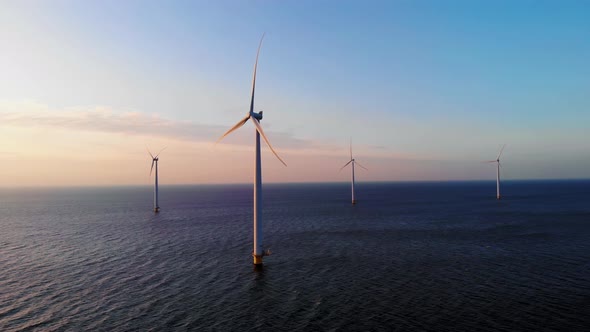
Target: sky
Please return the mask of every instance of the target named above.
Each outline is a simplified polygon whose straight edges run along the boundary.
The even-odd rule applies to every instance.
[[[264,110],[263,126],[272,145],[289,166],[285,168],[265,147],[263,151],[263,182],[349,181],[350,170],[338,171],[349,160],[349,142],[352,138],[354,157],[369,170],[357,170],[357,181],[408,181],[495,180],[495,167],[482,161],[495,159],[502,144],[507,144],[502,160],[502,177],[508,179],[563,179],[590,178],[590,1],[401,1],[50,1],[6,0],[0,2],[0,186],[29,186],[142,185],[151,183],[147,147],[154,152],[166,147],[160,158],[160,184],[245,183],[253,181],[254,127],[250,122],[218,144],[214,141],[248,113],[253,66],[259,39],[265,33],[258,69],[255,110]]]

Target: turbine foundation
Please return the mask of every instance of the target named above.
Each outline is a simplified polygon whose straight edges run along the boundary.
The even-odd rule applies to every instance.
[[[160,207],[156,207],[155,209],[154,207],[154,213],[159,213],[160,211]]]
[[[261,266],[263,263],[263,255],[257,255],[253,254],[253,264],[256,266]]]

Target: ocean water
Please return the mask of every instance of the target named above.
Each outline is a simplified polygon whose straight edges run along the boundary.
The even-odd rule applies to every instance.
[[[265,243],[273,252],[260,271],[252,267],[252,187],[248,185],[192,186],[161,186],[161,214],[151,213],[152,190],[148,187],[41,189],[0,189],[0,331],[164,331],[168,330],[267,331],[287,330],[292,331],[579,331],[590,330],[590,181],[508,181],[503,184],[504,200],[495,201],[495,182],[395,183],[357,183],[358,205],[351,206],[349,184],[264,184],[264,221]]]

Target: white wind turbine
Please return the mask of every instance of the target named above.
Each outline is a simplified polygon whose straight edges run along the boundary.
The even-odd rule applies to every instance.
[[[504,144],[501,149],[498,155],[496,160],[485,161],[488,163],[496,163],[497,169],[497,198],[498,200],[501,199],[500,188],[500,166],[501,166],[500,162],[500,158],[506,145],[507,144]]]
[[[159,205],[158,188],[158,168],[159,154],[166,148],[164,148],[154,156],[148,149],[148,152],[152,159],[152,162],[150,172],[150,177],[151,175],[155,164],[155,175],[154,194],[154,207],[153,209],[155,213],[158,213],[160,209]]]
[[[363,166],[354,159],[352,153],[352,142],[350,142],[350,159],[340,170],[340,171],[350,164],[351,164],[352,170],[351,186],[352,198],[352,204],[356,204],[355,193],[355,164],[366,170],[369,170]]]
[[[253,194],[254,198],[253,211],[253,215],[254,221],[253,226],[254,246],[252,256],[255,265],[261,265],[263,257],[269,255],[271,251],[263,249],[263,237],[261,212],[262,208],[261,165],[260,142],[261,135],[275,156],[286,166],[286,164],[278,155],[271,145],[262,128],[259,122],[263,117],[263,112],[254,113],[254,103],[256,76],[257,65],[260,50],[264,36],[264,33],[259,44],[254,68],[252,86],[251,100],[249,112],[246,116],[219,138],[217,142],[221,141],[225,137],[232,132],[244,125],[250,118],[255,127],[255,170]]]

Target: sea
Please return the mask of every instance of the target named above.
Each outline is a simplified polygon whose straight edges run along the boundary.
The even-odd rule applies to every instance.
[[[553,181],[504,181],[502,187],[503,199],[496,200],[495,181],[441,182],[356,183],[357,204],[352,206],[349,183],[285,184],[263,184],[263,216],[264,244],[273,254],[265,258],[262,270],[252,267],[252,185],[160,186],[160,214],[152,213],[152,187],[52,188],[0,188],[0,331],[590,331],[590,180]]]

